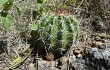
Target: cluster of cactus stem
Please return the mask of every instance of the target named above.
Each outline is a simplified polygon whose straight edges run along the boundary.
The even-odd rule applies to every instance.
[[[37,20],[38,29],[37,30],[37,34],[39,34],[40,38],[44,45],[47,47],[56,48],[54,47],[66,48],[70,46],[75,38],[77,34],[77,29],[78,21],[74,18],[75,17],[71,15],[69,16],[54,15],[52,14],[44,14],[40,17],[41,18]]]

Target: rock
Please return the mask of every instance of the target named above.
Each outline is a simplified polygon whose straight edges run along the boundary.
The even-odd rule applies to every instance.
[[[91,48],[89,51],[89,53],[97,52],[98,50],[98,48]]]
[[[29,65],[29,70],[36,70],[33,63],[32,63],[30,64]]]
[[[97,41],[101,41],[101,38],[98,36],[96,36],[94,40]]]
[[[105,49],[106,47],[106,45],[104,44],[101,45],[97,48],[101,49]]]
[[[38,69],[36,70],[55,70],[56,69],[55,66],[56,65],[55,61],[47,61],[43,60],[39,61],[39,59],[37,63]]]
[[[94,47],[98,47],[102,45],[104,43],[97,41],[96,41],[92,43],[91,47],[93,48]]]
[[[84,47],[80,45],[77,46],[73,48],[73,53],[78,54],[84,51]]]
[[[83,64],[75,62],[74,65],[75,70],[85,70],[85,64]]]
[[[60,58],[59,61],[59,62],[61,65],[67,62],[68,60],[69,59],[65,56],[64,56]]]
[[[53,53],[49,52],[44,58],[45,59],[49,61],[50,61],[54,60],[54,56]]]
[[[103,56],[101,52],[97,51],[95,52],[94,53],[94,57],[97,59],[103,59]]]
[[[110,37],[110,35],[105,33],[103,33],[99,34],[99,37],[104,38],[105,38],[109,39]]]
[[[78,58],[82,58],[82,54],[78,54],[77,56]]]
[[[81,53],[81,51],[79,50],[74,50],[74,53],[77,54]]]
[[[106,48],[105,50],[101,51],[102,54],[105,60],[106,58],[108,60],[110,56],[110,48]]]
[[[91,50],[89,52],[92,58],[93,57],[96,59],[104,59],[108,60],[110,56],[110,48],[101,49],[95,48],[91,48]],[[93,54],[93,55],[92,56],[92,54]]]

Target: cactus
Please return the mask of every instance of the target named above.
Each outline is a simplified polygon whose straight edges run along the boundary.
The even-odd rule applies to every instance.
[[[74,17],[70,15],[70,16],[52,15],[54,14],[43,14],[39,20],[38,19],[37,25],[38,23],[38,27],[37,31],[40,36],[40,37],[42,41],[46,47],[50,47],[54,48],[56,47],[65,48],[69,47],[67,46],[70,45],[75,37],[77,29],[78,22],[77,21]]]

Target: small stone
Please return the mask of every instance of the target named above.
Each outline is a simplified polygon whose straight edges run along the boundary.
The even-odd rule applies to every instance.
[[[32,70],[36,70],[33,63],[32,62],[29,66],[29,69]]]
[[[101,45],[97,48],[101,49],[105,49],[106,47],[106,45],[104,44]]]
[[[44,58],[49,61],[50,61],[54,60],[54,56],[50,51]]]
[[[68,60],[69,59],[65,56],[64,56],[60,58],[59,63],[63,64],[67,62]]]
[[[83,56],[80,54],[78,54],[77,57],[80,58]]]
[[[34,67],[34,64],[32,63],[28,66],[30,67]]]
[[[81,51],[79,50],[74,50],[74,53],[77,54],[81,53]]]
[[[99,36],[102,38],[110,38],[110,35],[109,35],[105,33],[101,33]]]
[[[94,57],[97,59],[103,59],[103,56],[101,52],[97,51],[95,52],[94,53]]]
[[[103,43],[98,41],[97,42],[93,42],[91,46],[92,47],[98,47],[102,45]]]
[[[73,48],[73,53],[78,54],[84,51],[84,47],[80,45],[77,46]]]
[[[94,40],[99,41],[101,41],[101,38],[98,36],[96,36]]]
[[[91,52],[90,50],[91,53],[99,51],[98,50],[98,48],[91,48]]]

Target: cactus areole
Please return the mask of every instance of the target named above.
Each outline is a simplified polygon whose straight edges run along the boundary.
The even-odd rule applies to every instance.
[[[78,21],[74,18],[75,17],[71,15],[67,16],[58,15],[52,14],[44,14],[39,18],[41,19],[38,19],[36,23],[38,26],[37,31],[36,29],[38,36],[39,34],[39,40],[41,40],[43,44],[47,47],[52,48],[69,48],[72,44],[74,38],[75,40],[75,38],[77,34],[77,29]]]

